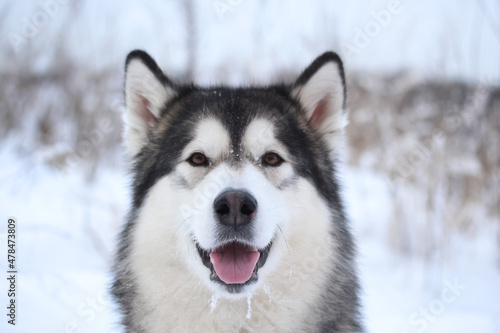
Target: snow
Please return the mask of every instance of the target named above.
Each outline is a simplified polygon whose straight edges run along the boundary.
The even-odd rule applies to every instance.
[[[349,204],[349,209],[359,250],[359,260],[364,297],[364,311],[369,332],[437,332],[500,332],[500,310],[498,300],[500,296],[500,274],[496,261],[497,250],[495,237],[498,225],[486,224],[473,240],[464,235],[453,235],[449,241],[447,255],[426,261],[422,259],[395,253],[386,242],[388,228],[386,224],[391,206],[389,185],[384,179],[367,170],[348,170],[346,177],[346,194]],[[450,280],[466,287],[456,298],[449,302],[442,301],[442,294]],[[423,314],[427,308],[429,321]],[[445,304],[442,312],[439,304]]]
[[[27,165],[5,146],[0,152],[3,180],[0,207],[5,219],[12,215],[17,219],[19,240],[18,325],[14,328],[2,321],[3,332],[72,332],[75,328],[82,332],[119,332],[117,314],[107,292],[111,278],[109,272],[114,241],[126,212],[128,202],[126,173],[122,170],[101,169],[93,183],[88,184],[78,172],[59,174],[41,165]],[[391,207],[390,190],[386,181],[373,171],[347,168],[345,193],[359,249],[360,274],[362,279],[364,311],[369,332],[498,332],[500,327],[500,310],[498,306],[500,297],[500,275],[495,262],[495,226],[490,224],[480,229],[472,240],[467,236],[454,235],[449,241],[448,257],[429,261],[396,253],[387,245],[387,221]],[[456,282],[466,287],[453,301],[445,303],[441,297],[448,284]],[[0,248],[5,250],[6,228],[2,228],[0,236]],[[218,296],[214,295],[210,301],[212,311],[216,307]],[[251,296],[249,296],[246,318],[251,317]],[[421,314],[427,308],[431,320],[424,320]],[[271,291],[267,287],[266,291],[271,302]],[[2,270],[6,271],[6,263],[2,260]],[[2,291],[7,287],[4,280]]]
[[[216,309],[218,300],[221,297],[218,295],[212,295],[211,300],[210,298],[210,302],[211,312],[212,312]]]
[[[11,152],[8,146],[0,151],[0,160],[2,164],[2,197],[0,208],[6,221],[8,215],[15,217],[18,227],[17,233],[18,293],[18,320],[16,326],[7,325],[4,319],[0,324],[1,332],[76,332],[76,328],[83,332],[117,332],[117,320],[107,292],[110,279],[109,270],[115,236],[123,219],[127,200],[126,179],[123,172],[108,170],[101,172],[95,184],[88,184],[78,171],[72,173],[62,174],[40,164],[27,165]],[[0,246],[2,252],[6,251],[6,228],[1,227]],[[2,259],[1,270],[7,271],[6,261]],[[7,290],[6,280],[2,279],[1,290]],[[7,297],[1,297],[4,303]]]
[[[269,286],[265,285],[263,288],[264,292],[268,295],[269,302],[272,302],[272,300],[270,288]]]
[[[6,272],[6,218],[15,217],[18,225],[18,321],[15,327],[7,324],[4,316],[0,323],[0,332],[107,333],[121,332],[117,312],[107,293],[111,280],[110,270],[116,237],[125,219],[129,202],[129,178],[122,162],[99,167],[92,183],[85,177],[83,157],[65,172],[56,171],[45,164],[44,158],[67,146],[62,143],[33,155],[19,149],[28,134],[36,131],[35,122],[26,121],[16,136],[0,139],[0,209],[4,223],[0,230],[0,268]],[[400,186],[397,192],[385,176],[369,168],[376,156],[367,154],[357,168],[345,168],[345,196],[359,251],[359,268],[363,290],[363,310],[369,332],[399,333],[424,332],[478,332],[489,333],[500,332],[500,280],[498,239],[500,224],[498,220],[490,221],[482,206],[469,207],[476,222],[474,231],[444,235],[436,250],[428,257],[398,251],[390,244],[394,236],[392,212],[396,209],[394,195],[401,199],[409,233],[418,233],[425,218],[425,196],[414,187]],[[241,1],[230,11],[220,15],[213,7],[213,2],[196,2],[199,22],[198,57],[195,70],[196,82],[213,84],[215,79],[229,83],[268,82],[276,73],[297,72],[319,54],[329,48],[344,53],[346,45],[355,45],[356,35],[374,20],[373,12],[388,9],[389,1],[376,0],[369,2],[326,2],[316,5],[301,1],[278,2]],[[500,12],[494,0],[469,2],[418,0],[401,0],[402,12],[392,16],[390,23],[351,56],[345,58],[347,71],[367,70],[388,73],[408,68],[419,75],[437,78],[457,78],[472,81],[500,81],[498,25]],[[41,72],[54,61],[52,53],[44,50],[64,45],[80,67],[93,71],[108,69],[121,70],[127,52],[136,48],[145,49],[154,56],[170,76],[180,76],[188,66],[187,31],[181,2],[151,1],[145,6],[130,0],[117,3],[89,0],[79,5],[62,5],[59,12],[14,54],[5,51],[12,45],[1,44],[0,69],[19,68],[12,64],[20,60],[22,66]],[[41,9],[39,1],[31,0],[0,6],[10,11],[1,18],[4,33],[21,33],[24,19],[31,20]],[[468,158],[449,161],[451,172],[472,175],[481,172],[481,164]],[[0,305],[5,307],[7,280],[0,281]],[[436,190],[436,203],[447,201],[444,193]],[[213,295],[209,302],[212,311],[217,307],[218,295]],[[72,127],[57,123],[73,138]],[[246,317],[251,318],[251,296],[249,296]],[[292,255],[288,252],[291,278],[293,273]],[[35,59],[29,58],[29,50],[38,55]],[[271,290],[264,288],[271,302]],[[34,107],[27,115],[39,111]],[[372,114],[358,112],[359,117]]]
[[[250,319],[251,317],[252,308],[251,305],[251,300],[253,295],[251,294],[250,293],[247,297],[247,303],[248,307],[247,310],[246,319]]]
[[[222,72],[225,76],[225,82],[240,83],[242,73],[253,81],[266,82],[270,73],[299,69],[327,49],[334,49],[343,55],[350,69],[383,72],[396,72],[403,69],[412,69],[415,73],[429,77],[442,77],[481,81],[490,77],[498,83],[500,76],[498,26],[500,12],[495,0],[464,2],[457,6],[454,0],[433,1],[429,0],[373,0],[369,2],[324,2],[313,5],[296,0],[284,2],[276,1],[259,2],[249,1],[234,2],[233,10],[225,12],[222,20],[212,1],[204,2],[195,0],[195,14],[198,19],[197,39],[199,56],[196,62],[196,80],[202,83],[216,83]],[[131,0],[122,1],[119,6],[112,2],[88,0],[76,7],[67,2],[26,44],[20,45],[19,55],[33,45],[58,43],[63,30],[68,41],[65,46],[78,62],[90,69],[121,68],[126,54],[132,49],[141,48],[151,53],[168,73],[177,75],[188,66],[187,37],[190,32],[186,27],[182,3],[178,1],[167,2],[156,0],[140,5]],[[25,20],[33,21],[33,16],[43,11],[38,1],[32,0],[1,7],[10,10],[4,22],[4,31],[22,35]],[[374,33],[367,35],[367,29],[377,23],[376,16],[391,9],[391,2],[398,8]],[[38,54],[36,61],[39,69],[50,62],[51,53]],[[7,53],[0,57],[0,62],[11,60]],[[351,54],[345,51],[350,45],[357,51]],[[107,57],[102,57],[103,49]]]

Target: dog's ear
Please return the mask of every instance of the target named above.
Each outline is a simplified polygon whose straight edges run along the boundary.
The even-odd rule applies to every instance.
[[[144,145],[148,143],[148,133],[157,123],[161,112],[169,100],[175,97],[177,94],[175,87],[170,80],[166,77],[153,59],[144,51],[136,50],[129,53],[126,59],[125,72],[125,100],[126,104],[125,127],[125,136],[126,144],[130,154],[134,156],[139,152]]]
[[[315,60],[299,77],[293,86],[291,96],[299,101],[311,129],[324,137],[333,153],[338,143],[339,137],[346,121],[346,112],[345,108],[346,92],[344,71],[342,62],[340,58],[336,53],[330,52],[326,52]]]

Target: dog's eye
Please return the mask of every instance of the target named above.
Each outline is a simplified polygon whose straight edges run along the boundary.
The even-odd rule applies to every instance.
[[[202,166],[208,166],[209,162],[207,157],[204,154],[197,152],[195,153],[194,153],[188,158],[188,162],[193,166],[197,166],[195,167]]]
[[[283,163],[283,159],[276,153],[272,152],[267,152],[262,158],[262,164],[265,166],[276,167],[282,164]]]

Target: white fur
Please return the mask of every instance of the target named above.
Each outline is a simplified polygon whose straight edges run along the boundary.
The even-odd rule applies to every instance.
[[[201,152],[211,159],[214,160],[221,158],[223,155],[228,153],[230,149],[230,138],[228,133],[219,121],[209,118],[207,119],[203,119],[196,128],[194,139],[184,148],[182,155],[183,160],[187,159],[193,152]]]
[[[144,106],[144,99],[148,101],[149,105],[148,110],[155,118],[159,117],[162,108],[168,100],[174,97],[176,93],[172,88],[162,84],[142,61],[138,59],[132,59],[127,67],[125,85],[126,97],[125,132],[125,142],[130,153],[134,155],[139,152],[143,145],[147,143],[147,135],[149,124],[143,116],[140,111]]]
[[[347,123],[347,119],[344,115],[348,113],[343,110],[344,98],[344,88],[338,64],[334,62],[327,62],[303,85],[296,88],[292,91],[292,95],[300,101],[307,113],[307,117],[311,118],[319,102],[323,100],[327,102],[327,110],[328,116],[319,126],[317,130],[323,135],[330,146],[331,151],[334,152],[342,130]]]
[[[243,140],[244,166],[234,167],[222,162],[211,171],[193,167],[181,162],[173,172],[159,180],[151,189],[138,215],[131,247],[131,268],[138,284],[139,306],[141,312],[135,320],[140,321],[148,332],[185,332],[314,332],[315,319],[311,315],[318,303],[329,272],[333,270],[336,241],[331,237],[332,217],[328,206],[309,181],[298,177],[294,185],[280,191],[277,186],[281,180],[293,176],[293,171],[286,161],[287,151],[274,137],[272,125],[268,120],[258,119],[249,126]],[[245,189],[254,196],[259,204],[254,225],[256,237],[253,244],[261,249],[274,240],[267,262],[258,272],[259,280],[238,295],[230,294],[220,285],[209,280],[210,272],[202,263],[193,240],[193,236],[203,248],[210,249],[216,245],[212,201],[223,190],[228,188]],[[195,139],[186,148],[182,156],[187,158],[193,150],[204,152],[216,162],[231,150],[228,134],[216,120],[204,119],[196,130]],[[281,167],[265,169],[254,162],[270,148],[286,158]],[[179,177],[183,177],[195,187],[179,187]],[[268,129],[272,135],[264,135]]]
[[[189,226],[179,228],[180,214],[176,208],[185,197],[174,190],[171,177],[167,176],[158,182],[152,189],[140,213],[134,234],[131,257],[132,268],[137,279],[141,315],[135,320],[141,320],[149,332],[164,332],[166,327],[171,328],[170,332],[312,332],[314,318],[309,318],[310,310],[314,309],[321,295],[322,288],[326,283],[327,273],[332,270],[335,244],[330,234],[331,216],[327,206],[309,182],[301,178],[294,190],[284,194],[289,221],[282,229],[284,234],[277,234],[268,262],[259,272],[259,283],[257,288],[251,292],[251,316],[247,320],[248,306],[246,295],[240,298],[225,297],[209,286],[202,276],[209,277],[209,271],[202,264],[194,244],[184,232]],[[210,304],[212,297],[219,297],[214,310]]]
[[[267,168],[263,170],[273,182],[277,186],[286,180],[293,176],[293,169],[289,162],[289,155],[285,146],[275,138],[274,133],[275,128],[272,122],[266,119],[260,118],[254,120],[249,124],[245,133],[242,139],[242,142],[244,147],[255,161],[259,161],[266,152],[272,151],[280,155],[285,161],[279,168]]]
[[[283,158],[288,159],[288,153],[284,145],[275,138],[274,133],[275,128],[272,122],[266,119],[259,118],[252,121],[248,126],[242,141],[245,147],[251,154],[254,159],[258,159],[267,151],[274,151],[280,154]]]

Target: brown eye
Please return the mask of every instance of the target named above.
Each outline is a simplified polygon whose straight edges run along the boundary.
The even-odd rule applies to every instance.
[[[262,158],[262,164],[265,166],[276,167],[282,164],[283,160],[279,155],[273,152],[267,152]]]
[[[208,166],[208,159],[204,154],[200,153],[196,152],[198,153],[194,153],[189,157],[188,162],[193,166],[197,166],[195,167],[202,166]]]

